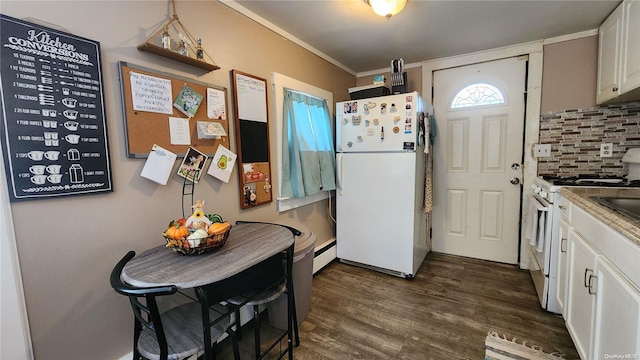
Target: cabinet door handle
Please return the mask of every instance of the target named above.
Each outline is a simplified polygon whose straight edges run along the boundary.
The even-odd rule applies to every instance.
[[[618,91],[618,87],[613,87],[612,90],[613,92],[617,92]]]
[[[593,270],[586,268],[585,267],[584,277],[583,282],[584,280],[584,286],[585,288],[589,288],[589,286],[590,276],[588,279],[587,275],[589,272],[593,272]]]
[[[589,276],[588,285],[588,293],[591,295],[596,295],[596,291],[593,291],[592,286],[593,285],[592,282],[593,279],[597,279],[597,276],[596,276],[592,274]]]
[[[562,245],[566,244],[567,238],[561,238],[561,244],[560,249],[562,253],[566,253],[566,248]]]
[[[563,211],[567,210],[566,209],[566,207],[562,205],[559,205],[559,209]]]

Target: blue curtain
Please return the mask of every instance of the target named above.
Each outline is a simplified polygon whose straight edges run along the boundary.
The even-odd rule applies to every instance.
[[[335,155],[328,108],[326,101],[321,99],[290,90],[285,88],[284,95],[284,109],[283,120],[282,177],[281,181],[282,197],[294,197],[298,198],[316,194],[321,191],[335,190]]]

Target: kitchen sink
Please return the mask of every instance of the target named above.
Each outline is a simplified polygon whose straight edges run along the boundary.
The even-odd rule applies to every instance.
[[[613,197],[599,196],[594,196],[590,198],[601,204],[611,209],[629,217],[635,220],[640,221],[640,198]]]

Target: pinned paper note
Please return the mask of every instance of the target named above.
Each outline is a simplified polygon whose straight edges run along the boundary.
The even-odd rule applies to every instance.
[[[207,116],[211,119],[226,120],[226,107],[225,92],[222,90],[211,88],[207,88]]]
[[[219,139],[223,136],[228,136],[222,124],[215,122],[197,121],[196,125],[197,127],[197,131],[198,139]]]
[[[212,176],[216,177],[226,183],[228,183],[231,174],[237,157],[235,153],[231,152],[230,150],[220,144],[212,160],[211,164],[207,173]]]
[[[166,185],[174,165],[177,155],[155,144],[154,144],[145,163],[144,167],[141,173],[141,176],[158,183],[162,185]]]
[[[169,114],[174,113],[171,104],[172,94],[171,81],[166,79],[136,73],[132,71],[130,75],[133,109],[135,110]]]
[[[179,168],[177,174],[195,183],[199,181],[202,171],[208,158],[208,156],[194,148],[190,147],[185,155],[182,163]]]
[[[176,108],[187,116],[189,117],[193,117],[197,111],[204,97],[192,88],[186,85],[184,85],[181,90],[178,94],[176,99],[173,105]]]
[[[185,118],[169,117],[170,141],[171,145],[190,145],[191,143],[190,136],[189,119]]]

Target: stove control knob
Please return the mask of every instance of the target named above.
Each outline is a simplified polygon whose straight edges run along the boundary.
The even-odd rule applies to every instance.
[[[542,198],[547,199],[548,194],[547,191],[541,190],[539,193]]]

